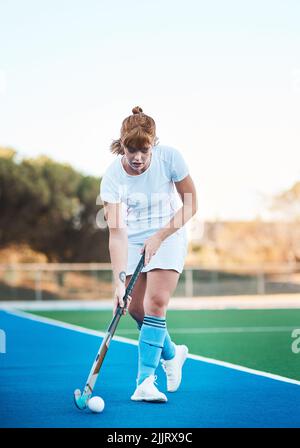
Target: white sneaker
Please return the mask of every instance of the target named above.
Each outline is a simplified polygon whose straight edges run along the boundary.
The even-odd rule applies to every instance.
[[[140,385],[138,385],[134,393],[131,397],[131,400],[136,401],[159,402],[167,402],[167,397],[156,388],[155,384],[156,376],[152,375],[151,375],[145,379]]]
[[[182,374],[182,368],[188,354],[188,350],[187,346],[183,345],[175,345],[175,357],[170,360],[165,360],[161,359],[161,363],[167,377],[167,388],[168,392],[175,392],[179,387],[181,382]]]

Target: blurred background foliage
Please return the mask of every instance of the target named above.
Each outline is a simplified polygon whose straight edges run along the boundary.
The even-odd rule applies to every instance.
[[[0,248],[1,252],[0,261],[5,263],[12,257],[15,261],[84,262],[109,262],[108,249],[108,230],[100,230],[96,225],[96,216],[101,206],[96,205],[101,179],[95,177],[82,175],[67,164],[58,163],[47,157],[41,156],[33,159],[25,158],[21,160],[14,149],[0,147]]]

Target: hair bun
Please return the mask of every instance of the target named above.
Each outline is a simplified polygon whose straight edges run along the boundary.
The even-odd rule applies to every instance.
[[[143,113],[143,111],[141,107],[137,106],[132,109],[132,113],[135,114]]]

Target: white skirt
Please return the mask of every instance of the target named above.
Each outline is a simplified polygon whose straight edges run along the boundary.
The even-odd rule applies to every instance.
[[[142,272],[147,272],[155,268],[170,270],[175,270],[180,273],[183,271],[186,254],[187,256],[188,242],[185,229],[181,229],[164,240],[155,255],[151,259],[149,263],[142,269]],[[144,244],[134,242],[129,239],[128,242],[128,259],[126,275],[132,275],[136,268],[141,257],[141,249]]]

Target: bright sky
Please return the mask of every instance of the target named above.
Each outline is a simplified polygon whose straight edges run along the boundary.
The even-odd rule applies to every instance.
[[[205,219],[250,219],[256,216],[269,217],[264,211],[265,198],[292,186],[300,177],[300,2],[296,0],[210,0],[87,0],[0,0],[0,145],[12,146],[25,156],[48,155],[59,161],[68,162],[84,173],[100,176],[113,159],[108,148],[113,138],[118,138],[122,120],[130,114],[133,106],[138,105],[155,119],[160,143],[174,146],[184,153],[199,194],[199,217]]]

